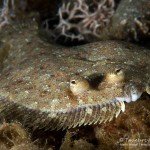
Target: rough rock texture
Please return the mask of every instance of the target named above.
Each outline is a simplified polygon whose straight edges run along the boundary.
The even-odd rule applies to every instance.
[[[137,0],[139,1],[133,0],[122,0],[119,4],[119,5],[112,19],[112,25],[110,28],[110,33],[113,39],[114,38],[121,39],[134,40],[140,42],[146,42],[146,40],[150,39],[150,2],[146,0]]]

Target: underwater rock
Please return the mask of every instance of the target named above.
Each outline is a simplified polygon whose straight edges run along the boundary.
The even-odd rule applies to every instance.
[[[120,39],[130,40],[140,42],[145,42],[145,44],[147,40],[147,44],[150,38],[150,2],[146,0],[137,0],[139,1],[133,0],[121,0],[112,19],[112,26],[110,27],[110,31],[109,31],[113,39],[115,38]]]

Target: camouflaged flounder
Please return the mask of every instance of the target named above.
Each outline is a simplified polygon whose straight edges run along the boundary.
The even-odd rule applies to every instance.
[[[21,48],[16,48],[14,45],[14,50],[10,53],[10,57],[5,63],[5,68],[1,74],[0,79],[0,115],[7,121],[17,120],[23,123],[23,125],[30,126],[34,126],[34,128],[42,128],[54,130],[78,127],[84,125],[88,125],[104,123],[113,119],[113,118],[118,116],[121,111],[125,111],[125,106],[124,101],[136,101],[144,91],[149,88],[148,83],[150,72],[150,55],[149,50],[126,43],[112,41],[98,42],[72,48],[56,47],[49,45],[42,45],[40,40],[36,50],[33,44],[24,46],[22,42]],[[76,76],[85,77],[92,88],[78,95],[74,95],[71,91],[69,85],[70,80]],[[119,85],[114,82],[110,84],[105,77],[109,74],[114,73],[117,68],[122,68],[124,72],[124,80]]]

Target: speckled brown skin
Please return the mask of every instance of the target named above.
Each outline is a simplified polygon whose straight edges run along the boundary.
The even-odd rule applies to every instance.
[[[0,96],[5,98],[0,100],[0,114],[9,121],[18,120],[29,126],[34,126],[38,128],[57,129],[62,129],[71,128],[83,125],[95,124],[109,121],[118,116],[119,112],[124,111],[124,103],[114,98],[119,97],[125,94],[130,95],[132,84],[137,86],[139,90],[144,91],[147,83],[150,72],[150,63],[149,61],[150,55],[146,49],[126,43],[111,41],[99,42],[77,47],[71,48],[57,47],[50,45],[43,44],[40,39],[33,39],[37,43],[28,45],[19,39],[21,38],[12,36],[11,42],[14,43],[13,39],[15,39],[15,43],[21,43],[21,45],[15,44],[10,54],[9,59],[4,63],[5,67],[0,77]],[[95,74],[99,76],[101,74],[103,75],[114,72],[115,69],[122,67],[125,73],[125,82],[123,82],[128,92],[124,93],[124,86],[117,86],[115,85],[108,87],[101,86],[101,90],[96,89],[88,90],[83,94],[79,94],[79,96],[73,95],[69,87],[69,80],[76,75],[89,77],[89,80],[92,84],[96,79],[90,79],[90,76]],[[103,78],[102,80],[99,84],[103,83]]]

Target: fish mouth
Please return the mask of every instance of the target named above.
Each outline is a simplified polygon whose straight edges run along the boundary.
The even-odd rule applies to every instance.
[[[124,87],[124,93],[122,97],[116,97],[117,100],[127,102],[128,103],[137,101],[141,96],[143,92],[143,89],[142,88],[138,88],[141,86],[134,83],[131,83],[127,85]]]

